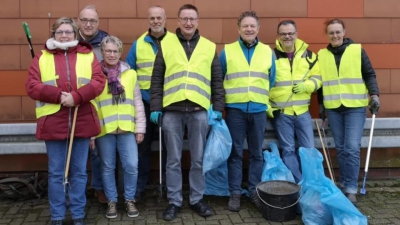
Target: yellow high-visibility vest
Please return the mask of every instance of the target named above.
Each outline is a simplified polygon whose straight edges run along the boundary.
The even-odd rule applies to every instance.
[[[201,106],[208,111],[210,105],[211,91],[210,82],[211,84],[211,71],[212,63],[216,50],[216,45],[207,39],[202,37],[201,36],[193,52],[189,61],[183,48],[181,43],[176,35],[170,35],[164,38],[161,44],[166,67],[164,82],[164,90],[163,107],[185,100],[189,100]]]
[[[46,51],[47,50],[42,50],[42,54],[39,60],[39,64],[41,79],[42,83],[53,86],[57,87],[57,79],[60,77],[56,73],[54,58],[53,54]],[[77,84],[78,88],[89,83],[91,81],[92,73],[92,64],[94,57],[93,52],[87,54],[77,53],[76,67],[75,67],[77,79]],[[61,104],[44,103],[40,101],[36,101],[36,118],[56,113],[60,110]],[[93,100],[91,102],[97,110],[97,107]]]
[[[264,104],[268,104],[269,98],[269,69],[271,68],[272,60],[272,51],[269,46],[259,42],[255,48],[250,64],[247,62],[239,42],[235,42],[230,44],[226,44],[225,48],[227,67],[227,71],[223,83],[226,93],[225,97],[226,103],[243,103],[251,101]]]
[[[368,92],[362,76],[361,67],[361,44],[350,44],[345,50],[340,61],[339,72],[338,70],[335,61],[334,55],[327,49],[321,49],[318,54],[323,85],[324,106],[328,109],[332,109],[337,108],[343,105],[350,108],[360,107],[364,107],[368,105]]]
[[[99,137],[103,136],[109,133],[116,131],[118,128],[124,131],[131,132],[135,132],[135,120],[134,93],[134,89],[137,81],[136,76],[136,72],[131,69],[124,71],[121,75],[121,83],[124,87],[126,100],[123,102],[113,103],[112,95],[108,89],[108,81],[106,82],[105,87],[102,93],[96,98],[96,102],[98,105],[98,114],[99,120],[101,127],[101,133],[97,136]]]

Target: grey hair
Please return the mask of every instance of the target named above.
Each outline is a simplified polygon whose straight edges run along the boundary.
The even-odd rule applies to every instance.
[[[105,47],[106,44],[111,43],[116,45],[120,53],[122,54],[123,50],[123,44],[121,40],[114,36],[108,36],[104,38],[103,39],[100,46],[101,51],[103,51]]]

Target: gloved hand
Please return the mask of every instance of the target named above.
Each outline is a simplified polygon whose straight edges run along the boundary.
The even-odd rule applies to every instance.
[[[151,111],[150,117],[150,121],[154,123],[154,124],[158,124],[158,120],[161,115],[162,117],[162,112],[160,111],[153,111],[152,113]]]
[[[371,113],[371,114],[375,114],[375,116],[378,112],[380,105],[379,101],[379,97],[376,95],[372,95],[369,104],[369,109]]]
[[[219,122],[222,118],[222,112],[218,111],[214,111],[217,117],[217,119]]]
[[[325,112],[326,114],[325,110],[326,112],[324,105],[323,104],[319,104],[319,116],[323,121],[326,119]]]
[[[296,84],[295,84],[292,89],[292,92],[296,94],[301,93],[303,93],[307,91],[307,87],[305,82],[300,82]]]
[[[278,117],[281,111],[280,109],[276,108],[269,107],[267,110],[267,116],[272,119]]]

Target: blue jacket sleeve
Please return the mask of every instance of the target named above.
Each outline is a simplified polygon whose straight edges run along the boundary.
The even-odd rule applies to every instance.
[[[269,76],[270,82],[270,89],[275,85],[276,77],[276,66],[275,62],[276,58],[274,53],[272,53],[272,59],[270,71],[270,78]]]
[[[223,49],[220,54],[219,59],[222,71],[223,78],[222,76],[223,80],[225,75],[226,75],[227,69],[226,57],[225,50]]]
[[[136,49],[137,41],[135,41],[132,45],[131,49],[130,50],[127,55],[126,60],[126,62],[130,65],[131,69],[137,70],[136,69]]]

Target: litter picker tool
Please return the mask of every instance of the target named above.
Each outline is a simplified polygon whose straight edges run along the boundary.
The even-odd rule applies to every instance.
[[[22,22],[22,25],[27,38],[31,54],[31,55],[33,59],[35,55],[34,52],[33,47],[31,41],[32,36],[31,35],[28,24],[26,22]]]
[[[325,160],[327,164],[329,173],[332,181],[335,183],[335,178],[334,180],[333,174],[331,168],[331,164],[329,159],[328,159],[324,143],[321,133],[320,128],[318,122],[317,118],[316,120],[315,118],[315,122],[318,132],[322,146],[323,151],[325,158]]]
[[[160,114],[158,119],[159,135],[159,189],[159,196],[158,201],[160,202],[162,199],[163,190],[162,187],[162,114]]]
[[[360,193],[364,195],[366,194],[366,190],[365,188],[366,184],[366,180],[368,171],[370,156],[372,142],[374,129],[375,117],[377,115],[373,114],[372,115],[372,123],[370,133],[368,148],[366,159],[366,162],[364,171],[364,175],[362,189],[361,187]]]

